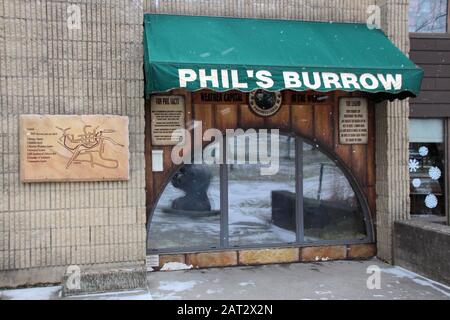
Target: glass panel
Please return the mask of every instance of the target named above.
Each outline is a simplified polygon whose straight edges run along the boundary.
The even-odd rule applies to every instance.
[[[419,137],[423,137],[423,141],[416,139],[409,143],[409,161],[410,183],[411,214],[418,214],[423,216],[430,215],[445,216],[445,174],[444,160],[445,152],[443,140],[443,120],[439,119],[411,119],[411,123],[419,123],[426,127],[429,135],[419,135]],[[410,127],[410,136],[418,135],[412,131],[418,126],[414,125]],[[435,137],[432,139],[427,138],[431,135]]]
[[[304,142],[303,147],[303,189],[305,241],[310,242],[321,240],[345,240],[364,239],[367,235],[364,219],[364,215],[356,196],[349,182],[337,165],[317,148]]]
[[[444,124],[442,119],[410,119],[409,126],[409,142],[431,142],[440,143],[444,142]]]
[[[154,212],[148,234],[147,246],[149,250],[160,249],[203,248],[219,247],[220,239],[220,165],[184,165],[173,177],[166,187],[159,200]]]
[[[446,32],[447,24],[447,0],[410,0],[409,5],[409,32],[434,32],[441,33]]]
[[[229,210],[229,244],[232,246],[289,243],[296,241],[295,197],[295,137],[279,136],[279,171],[273,175],[261,175],[261,168],[267,165],[250,163],[255,151],[249,152],[249,141],[261,142],[256,134],[245,134],[246,144],[238,144],[236,139],[234,143],[235,150],[245,151],[246,159],[240,164],[228,164],[228,174],[229,182],[228,186]],[[270,149],[270,139],[268,135],[268,144]]]

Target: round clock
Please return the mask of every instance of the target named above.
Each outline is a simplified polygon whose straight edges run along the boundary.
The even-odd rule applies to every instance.
[[[282,95],[280,91],[275,92],[271,92],[260,89],[258,89],[249,93],[249,104],[251,109],[257,114],[261,116],[270,116],[276,113],[280,109],[282,101]]]

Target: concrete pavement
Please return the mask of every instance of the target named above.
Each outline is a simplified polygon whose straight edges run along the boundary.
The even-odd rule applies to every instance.
[[[365,261],[334,261],[310,263],[302,263],[241,267],[175,271],[165,272],[152,272],[148,274],[148,289],[123,292],[115,292],[66,298],[67,299],[129,299],[133,300],[170,299],[217,299],[234,300],[257,299],[374,299],[450,299],[450,287],[430,280],[401,268],[388,265],[376,259]],[[52,287],[36,288],[0,291],[0,299],[60,299],[59,287]],[[369,287],[376,287],[379,283],[379,288],[369,289],[367,285],[369,276]],[[379,272],[380,277],[378,283],[376,276]]]

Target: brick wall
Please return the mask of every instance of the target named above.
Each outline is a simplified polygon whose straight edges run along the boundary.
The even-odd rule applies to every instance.
[[[0,5],[0,186],[0,287],[41,282],[59,282],[67,265],[79,265],[81,270],[106,269],[111,267],[143,265],[145,260],[145,208],[144,123],[142,26],[143,22],[142,1],[102,0],[69,1],[1,0]],[[20,114],[112,114],[128,116],[130,121],[130,180],[125,182],[99,182],[22,184],[19,179],[18,118]],[[67,25],[67,8],[72,3],[81,7],[81,30],[68,30]]]
[[[374,4],[375,0],[336,0],[332,1],[328,0],[216,0],[200,1],[178,0],[144,0],[144,12],[192,15],[231,16],[238,17],[250,17],[280,19],[309,20],[335,21],[338,22],[366,22],[367,18],[366,10],[369,5]]]
[[[376,108],[376,171],[377,181],[376,185],[377,201],[377,217],[376,221],[377,235],[377,254],[379,258],[393,264],[393,233],[395,221],[409,219],[410,212],[408,159],[409,101],[407,100],[380,103]],[[394,44],[405,53],[409,53],[408,14],[408,0],[393,1],[389,0],[379,0],[378,3],[381,8],[381,27]]]

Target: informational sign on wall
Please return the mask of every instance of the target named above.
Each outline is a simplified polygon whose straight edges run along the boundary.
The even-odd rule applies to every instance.
[[[129,176],[129,146],[128,117],[105,115],[20,115],[20,174],[22,182],[67,181],[98,181],[127,180]]]
[[[156,146],[171,145],[176,145],[178,141],[172,141],[172,134],[176,129],[185,128],[185,103],[184,96],[176,95],[154,95],[151,99],[151,129],[152,145]]]
[[[339,140],[340,144],[368,144],[368,110],[367,99],[363,98],[341,98],[339,101]]]

